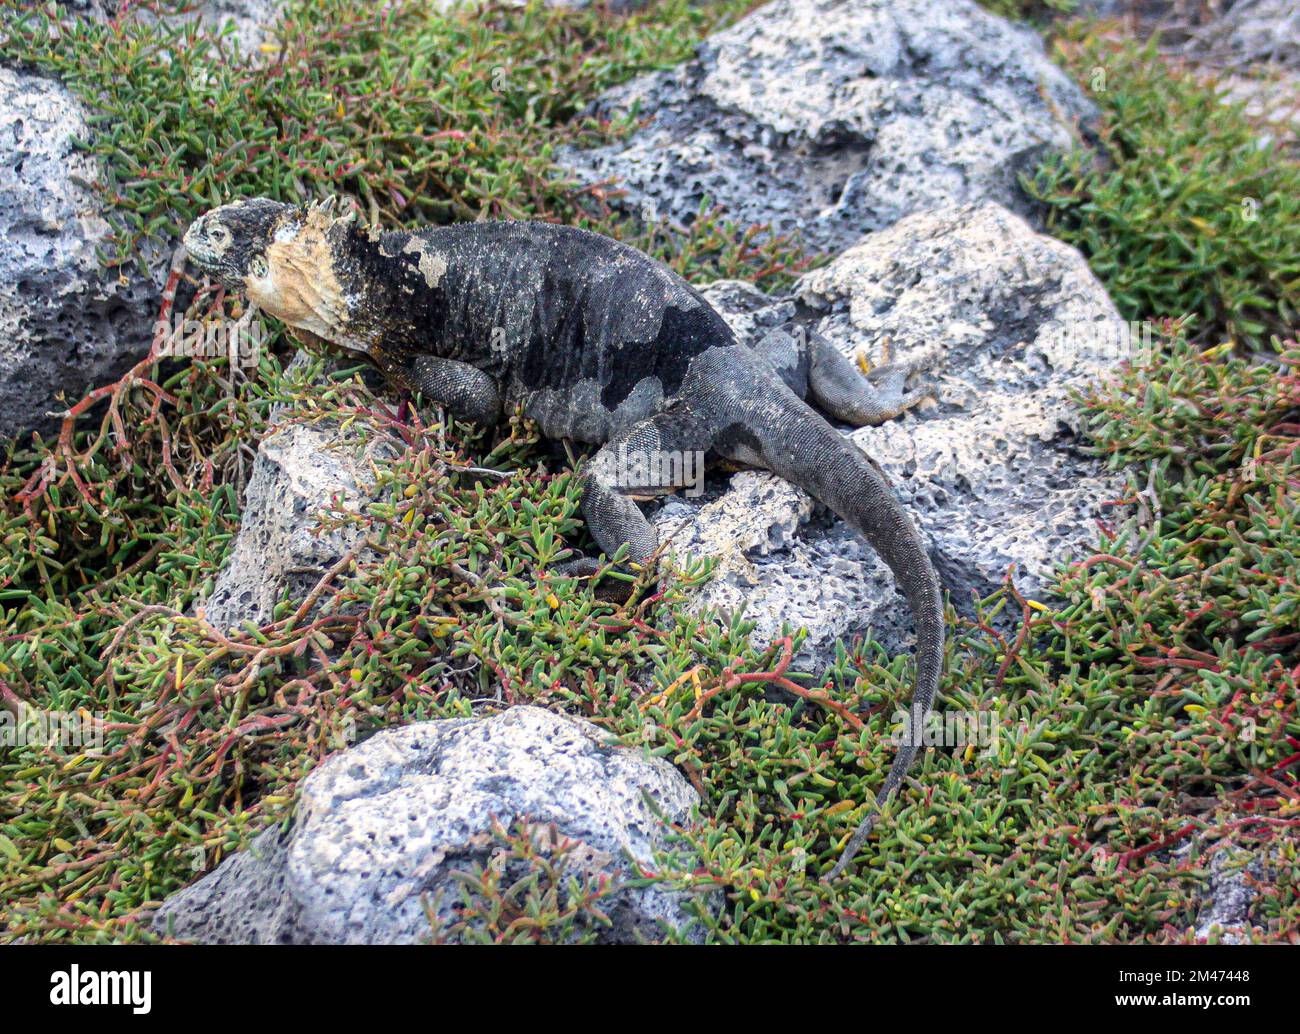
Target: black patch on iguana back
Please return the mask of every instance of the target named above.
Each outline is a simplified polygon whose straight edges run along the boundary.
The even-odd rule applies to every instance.
[[[709,348],[724,344],[731,333],[729,327],[713,309],[701,301],[688,310],[673,306],[664,310],[659,335],[649,346],[623,342],[614,351],[608,380],[602,391],[601,401],[606,408],[612,410],[622,403],[641,380],[651,376],[658,379],[666,396],[675,396],[680,390],[691,360]]]
[[[735,343],[729,327],[701,296],[682,281],[665,276],[656,263],[616,242],[587,233],[580,236],[556,227],[554,240],[545,241],[537,289],[532,298],[526,345],[512,368],[522,386],[530,390],[563,389],[587,380],[600,386],[600,403],[612,413],[645,379],[657,379],[665,396],[675,395],[681,388],[691,360],[709,348]],[[607,252],[610,263],[602,270],[600,252]],[[575,279],[574,269],[585,271]]]

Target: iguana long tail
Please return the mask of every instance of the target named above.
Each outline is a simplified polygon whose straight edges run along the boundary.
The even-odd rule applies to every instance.
[[[920,533],[872,460],[784,386],[769,383],[747,384],[733,403],[741,422],[732,425],[733,452],[737,458],[758,461],[778,475],[803,488],[847,522],[867,540],[890,569],[909,604],[917,631],[917,670],[910,707],[910,723],[872,810],[856,829],[826,880],[834,879],[846,868],[871,830],[880,809],[903,781],[920,748],[925,723],[938,689],[943,667],[945,626],[940,583]]]

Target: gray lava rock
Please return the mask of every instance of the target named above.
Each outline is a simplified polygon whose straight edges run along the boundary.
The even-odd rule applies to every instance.
[[[1239,69],[1263,62],[1300,70],[1300,5],[1294,0],[1237,0],[1220,17],[1192,31],[1182,51],[1193,60],[1213,62],[1223,66]]]
[[[1117,365],[1128,328],[1076,250],[1033,231],[1023,220],[993,203],[916,214],[864,239],[829,265],[803,276],[792,295],[769,302],[779,322],[793,313],[852,355],[862,348],[878,363],[887,338],[899,362],[937,355],[933,369],[916,376],[933,389],[936,398],[881,426],[851,431],[851,438],[884,469],[931,544],[931,554],[956,606],[967,610],[972,595],[988,596],[1014,563],[1017,588],[1031,598],[1046,591],[1054,565],[1090,552],[1103,504],[1123,495],[1123,479],[1080,451],[1078,410],[1071,396]],[[819,671],[833,655],[835,640],[870,632],[894,649],[912,640],[912,618],[887,569],[852,529],[828,515],[795,532],[805,495],[766,472],[736,476],[733,490],[713,501],[676,498],[654,515],[662,537],[675,532],[671,549],[722,558],[713,580],[699,591],[694,604],[737,610],[757,621],[756,641],[768,643],[786,621],[810,629],[800,663]],[[768,321],[760,307],[761,293],[726,282],[704,292],[741,333],[757,334]]]
[[[229,30],[236,48],[245,53],[252,52],[264,40],[266,27],[277,20],[284,4],[283,0],[203,0],[175,13],[159,13],[143,8],[129,9],[128,16],[152,24],[162,18],[171,23],[196,21],[214,34]],[[64,0],[64,8],[76,15],[103,20],[118,17],[120,4],[115,0]]]
[[[323,531],[320,518],[340,510],[359,514],[374,497],[375,482],[370,460],[391,458],[397,451],[386,441],[372,438],[356,428],[344,432],[334,420],[314,424],[292,423],[269,435],[260,445],[246,492],[240,529],[231,554],[205,605],[208,620],[223,631],[250,621],[256,626],[270,621],[275,604],[284,598],[303,600],[322,576],[364,537],[364,528],[352,523]]]
[[[606,747],[607,736],[593,724],[533,707],[516,707],[489,718],[425,722],[383,732],[325,762],[305,780],[291,830],[271,830],[195,884],[166,900],[154,919],[156,930],[204,943],[414,943],[431,937],[426,901],[442,924],[453,922],[461,896],[454,872],[502,862],[491,829],[492,816],[507,827],[516,816],[557,825],[560,836],[578,842],[568,861],[591,875],[631,876],[634,863],[650,868],[670,837],[664,823],[686,823],[699,797],[670,764],[626,749]],[[689,921],[684,895],[658,883],[620,889],[600,903],[614,924],[601,930],[602,941],[625,942],[660,936],[663,924],[683,928]]]
[[[267,26],[278,20],[283,0],[208,0],[197,8],[193,15],[214,31],[230,30],[237,47],[244,52],[251,52],[264,40]]]
[[[132,268],[122,269],[124,280],[103,271],[96,253],[111,232],[90,184],[101,177],[97,161],[74,146],[74,142],[91,136],[83,106],[57,81],[0,66],[0,362],[7,373],[0,387],[0,436],[13,437],[35,428],[49,432],[57,422],[46,414],[79,400],[87,389],[115,380],[148,352],[158,308],[161,273],[150,279]]]
[[[1016,182],[1018,172],[1031,169],[1045,149],[1068,149],[1072,140],[1071,123],[1093,117],[1094,110],[1075,84],[1046,57],[1037,34],[990,14],[969,0],[777,0],[702,43],[697,59],[679,68],[646,75],[606,93],[596,109],[605,117],[626,114],[635,103],[650,123],[619,143],[588,151],[564,151],[560,159],[582,183],[614,179],[628,194],[617,202],[652,221],[662,216],[688,224],[706,197],[742,225],[771,223],[779,232],[798,231],[815,248],[836,249],[911,212],[948,203],[991,199],[1024,211],[1027,204]]]
[[[1260,140],[1263,147],[1275,140],[1292,148],[1300,134],[1300,4],[1295,0],[1237,0],[1222,16],[1194,30],[1180,46],[1174,48],[1183,59],[1213,78],[1223,90],[1225,102],[1242,102],[1248,115],[1272,124]]]
[[[1250,914],[1258,896],[1257,885],[1265,881],[1265,868],[1262,858],[1255,857],[1241,858],[1239,852],[1235,862],[1230,852],[1220,851],[1213,855],[1210,865],[1210,878],[1196,915],[1195,936],[1204,942],[1217,934],[1219,943],[1230,944],[1246,943],[1252,939],[1252,923]]]
[[[724,492],[694,502],[678,497],[670,497],[654,516],[663,541],[670,537],[672,550],[688,555],[718,557],[746,554],[765,556],[790,548],[797,540],[799,527],[813,515],[812,498],[788,482],[762,471],[742,471],[735,474]]]
[[[1294,881],[1294,866],[1287,865],[1278,843],[1214,843],[1215,831],[1211,830],[1184,841],[1168,853],[1171,858],[1185,865],[1208,870],[1208,878],[1194,891],[1195,917],[1192,933],[1200,943],[1213,939],[1222,944],[1241,944],[1270,939],[1269,921],[1259,913],[1259,904],[1270,895],[1289,893],[1288,883]],[[1239,819],[1246,816],[1235,814],[1227,817]]]

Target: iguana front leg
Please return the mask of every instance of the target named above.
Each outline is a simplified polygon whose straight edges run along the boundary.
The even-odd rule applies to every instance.
[[[455,417],[483,427],[491,427],[499,421],[502,407],[501,394],[495,379],[485,372],[465,363],[429,355],[420,355],[404,367],[385,366],[384,371],[389,378],[443,406]]]
[[[500,391],[494,378],[473,366],[463,363],[430,355],[422,355],[406,362],[399,361],[386,351],[378,348],[359,353],[354,349],[343,347],[344,352],[355,355],[360,354],[376,364],[389,381],[406,390],[423,394],[427,399],[445,407],[457,418],[485,427],[493,426],[499,421],[502,405]],[[303,345],[319,351],[338,352],[340,347],[305,329],[292,327],[290,333]]]

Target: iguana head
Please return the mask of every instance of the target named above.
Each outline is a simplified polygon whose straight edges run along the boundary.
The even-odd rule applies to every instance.
[[[332,201],[297,207],[261,197],[219,206],[193,221],[182,239],[193,265],[230,289],[242,291],[254,305],[293,327],[310,332],[326,340],[342,344],[350,305],[339,279],[337,265],[347,229],[344,220],[334,219]]]

